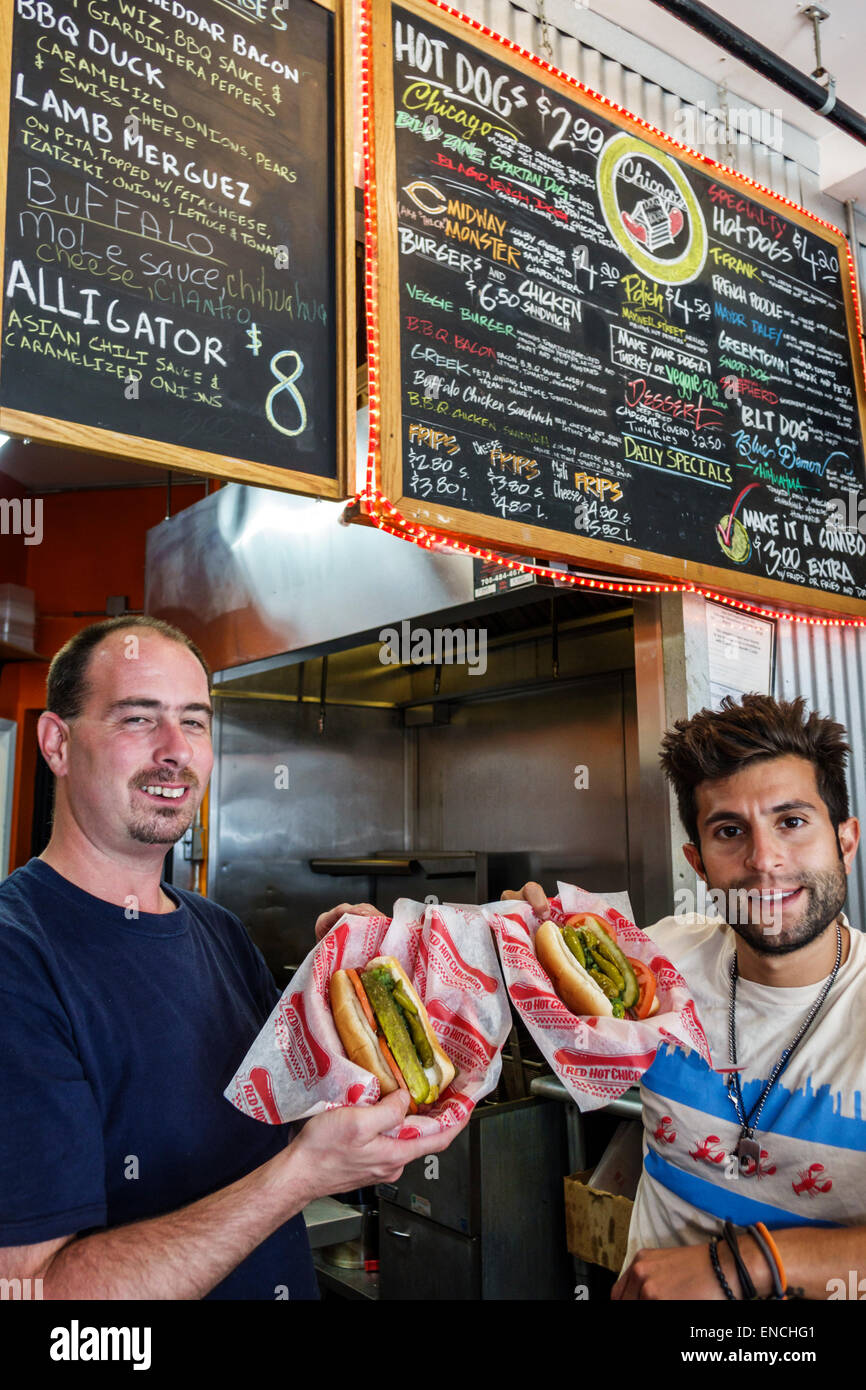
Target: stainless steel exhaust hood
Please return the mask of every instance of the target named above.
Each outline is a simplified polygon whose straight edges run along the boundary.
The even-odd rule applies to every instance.
[[[147,537],[145,611],[173,623],[197,642],[215,671],[313,647],[321,649],[353,635],[372,632],[399,621],[473,602],[473,569],[470,557],[431,553],[371,528],[341,522],[345,505],[231,484],[150,530]]]

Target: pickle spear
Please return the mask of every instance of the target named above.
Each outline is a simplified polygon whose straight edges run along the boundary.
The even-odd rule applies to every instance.
[[[402,983],[393,983],[393,997],[403,1010],[405,1014],[410,1014],[417,1015],[417,1010],[413,1002],[405,992]]]
[[[571,953],[582,967],[586,968],[586,959],[582,944],[579,935],[573,928],[562,927],[562,935],[566,945]]]
[[[591,951],[601,969],[608,973],[601,959],[614,966],[621,976],[624,982],[622,990],[622,1002],[625,1009],[631,1008],[637,1002],[640,992],[636,977],[626,958],[617,945],[600,930],[590,927],[581,928],[586,945]]]
[[[588,972],[608,999],[612,1001],[618,997],[618,992],[616,987],[610,979],[610,978],[597,969],[594,965],[590,965]]]
[[[428,1038],[421,1023],[416,1006],[406,993],[401,983],[397,983],[393,989],[393,998],[403,1011],[403,1015],[420,1060],[423,1067],[433,1067],[435,1061],[433,1051]]]
[[[361,973],[361,982],[393,1056],[402,1073],[412,1098],[419,1104],[427,1103],[429,1096],[430,1086],[401,1013],[389,990],[377,976],[377,971],[366,971]]]
[[[435,1061],[432,1048],[420,1020],[416,1014],[406,1012],[405,1020],[420,1061],[423,1067],[433,1067]]]
[[[617,967],[608,957],[604,950],[596,947],[594,943],[590,948],[590,953],[595,964],[613,983],[617,995],[622,994],[625,987],[625,979]]]

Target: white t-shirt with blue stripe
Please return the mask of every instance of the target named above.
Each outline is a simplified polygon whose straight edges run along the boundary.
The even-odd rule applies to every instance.
[[[702,1243],[728,1218],[739,1227],[761,1221],[770,1229],[803,1225],[838,1226],[866,1224],[866,936],[852,929],[850,951],[823,1006],[767,1098],[754,1136],[762,1151],[757,1166],[744,1176],[732,1154],[741,1129],[725,1076],[712,1071],[696,1051],[663,1044],[642,1082],[644,1166],[635,1201],[624,1269],[640,1249]],[[689,986],[710,1047],[714,1067],[729,1066],[730,965],[736,939],[732,929],[720,921],[692,915],[664,918],[647,931],[663,955],[678,967]],[[821,988],[820,982],[797,988],[775,988],[739,978],[737,987],[736,1042],[745,1112],[749,1116],[779,1056],[795,1036]]]

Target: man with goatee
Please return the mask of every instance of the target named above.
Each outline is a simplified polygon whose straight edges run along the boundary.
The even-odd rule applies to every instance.
[[[182,633],[153,619],[132,616],[96,624],[75,636],[50,665],[46,710],[39,719],[39,747],[57,781],[53,830],[47,849],[0,886],[0,1278],[41,1279],[45,1299],[310,1299],[318,1296],[302,1210],[315,1197],[395,1180],[406,1162],[446,1146],[458,1130],[436,1139],[401,1141],[387,1137],[406,1113],[407,1093],[400,1091],[372,1106],[336,1109],[310,1119],[297,1134],[246,1117],[224,1099],[223,1091],[280,996],[264,961],[237,918],[207,899],[160,882],[165,853],[193,822],[212,768],[210,680],[203,656]],[[348,905],[319,918],[326,930]]]
[[[616,1299],[748,1299],[789,1293],[811,1299],[848,1297],[849,1271],[866,1271],[866,937],[850,925],[842,910],[859,837],[859,823],[850,813],[845,771],[847,748],[843,726],[794,702],[752,694],[678,722],[663,739],[661,764],[676,794],[687,839],[683,854],[711,890],[718,917],[670,916],[648,928],[649,937],[686,978],[709,1043],[712,1066],[694,1049],[662,1044],[641,1081],[644,1161],[621,1274],[611,1294]],[[548,901],[539,884],[526,884],[519,894],[543,917]]]

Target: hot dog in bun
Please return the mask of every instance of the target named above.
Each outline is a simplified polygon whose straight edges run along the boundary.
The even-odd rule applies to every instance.
[[[658,1010],[655,978],[647,966],[635,958],[626,957],[617,945],[613,928],[601,918],[593,914],[584,913],[571,915],[562,928],[547,920],[538,929],[535,940],[536,953],[561,999],[577,1015],[647,1018]]]
[[[411,1097],[410,1111],[432,1104],[455,1077],[455,1068],[436,1040],[425,1008],[401,965],[394,957],[380,956],[371,960],[364,970],[337,970],[330,980],[330,1002],[337,1032],[350,1060],[374,1074],[379,1081],[383,1096],[399,1088],[407,1089]]]

